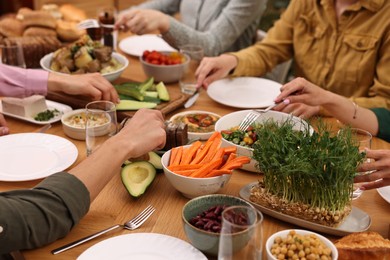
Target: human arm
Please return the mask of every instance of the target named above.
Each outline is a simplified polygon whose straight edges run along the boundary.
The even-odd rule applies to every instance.
[[[5,135],[7,135],[9,133],[9,129],[6,121],[3,115],[0,112],[0,136]]]
[[[277,103],[282,102],[280,105],[274,108],[282,111],[292,104],[304,104],[310,106],[321,106],[331,115],[346,124],[349,124],[355,127],[367,130],[374,135],[377,135],[379,126],[377,118],[371,110],[357,106],[350,100],[344,97],[323,89],[302,78],[297,78],[281,87],[281,92],[275,100]]]
[[[374,161],[364,163],[358,167],[358,170],[362,172],[370,171],[374,171],[373,173],[364,175],[359,175],[355,177],[354,181],[355,183],[366,182],[359,188],[365,190],[373,189],[390,185],[390,150],[374,150],[366,149],[366,157],[369,158],[374,159]]]
[[[154,149],[158,149],[164,146],[166,137],[162,115],[160,111],[143,109],[137,112],[134,116],[118,134],[112,137],[90,156],[72,169],[67,173],[60,173],[50,176],[32,189],[11,191],[0,193],[0,227],[5,228],[0,234],[0,254],[15,250],[39,247],[66,235],[75,224],[87,213],[90,203],[113,177],[119,173],[120,167],[126,159],[138,157]]]

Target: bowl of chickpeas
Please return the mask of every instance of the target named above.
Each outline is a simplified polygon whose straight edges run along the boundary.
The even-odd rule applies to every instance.
[[[321,259],[338,260],[338,252],[336,246],[328,239],[314,232],[308,231],[306,230],[292,229],[290,230],[284,230],[271,235],[266,242],[266,254],[268,260],[291,259]]]

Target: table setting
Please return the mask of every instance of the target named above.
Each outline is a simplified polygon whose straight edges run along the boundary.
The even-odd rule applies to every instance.
[[[120,174],[111,180],[91,205],[89,213],[72,229],[68,235],[48,245],[32,250],[21,251],[25,259],[126,259],[130,258],[145,259],[172,259],[176,256],[191,259],[216,259],[219,250],[228,256],[232,253],[228,250],[239,251],[243,248],[238,246],[227,249],[228,242],[214,241],[213,250],[199,245],[199,240],[209,237],[208,231],[193,230],[188,227],[190,218],[222,202],[229,206],[246,205],[245,214],[249,219],[244,226],[253,228],[252,233],[260,229],[262,237],[252,242],[261,247],[256,252],[246,253],[261,256],[265,259],[274,259],[266,246],[270,237],[277,232],[284,230],[297,230],[304,229],[313,232],[333,244],[341,237],[358,232],[373,231],[388,239],[390,208],[390,190],[386,187],[375,190],[364,191],[358,199],[351,201],[351,213],[340,226],[332,227],[311,222],[270,209],[250,200],[251,188],[263,178],[252,157],[253,149],[235,144],[222,138],[219,148],[224,149],[234,147],[237,156],[246,156],[251,159],[250,163],[235,168],[230,175],[206,178],[195,195],[189,194],[180,189],[186,186],[179,180],[174,184],[170,175],[174,176],[176,172],[167,173],[173,148],[160,157],[161,168],[155,168],[156,172],[152,180],[141,194],[133,196],[126,187]],[[62,113],[60,117],[49,122],[51,126],[45,133],[34,133],[44,124],[4,113],[11,130],[10,135],[0,137],[0,191],[22,188],[31,188],[43,178],[57,171],[65,171],[77,165],[93,151],[96,139],[100,138],[103,134],[94,132],[97,128],[93,125],[87,135],[75,137],[64,129],[62,115],[80,109],[88,111],[89,100],[51,93],[45,98],[49,107],[59,108]],[[270,80],[261,78],[243,77],[218,80],[211,84],[207,90],[199,89],[195,92],[183,93],[179,76],[176,81],[163,83],[169,95],[169,99],[160,101],[154,108],[162,111],[166,119],[172,121],[176,118],[196,114],[207,114],[215,116],[214,130],[205,133],[189,132],[189,139],[196,139],[193,143],[186,145],[185,148],[195,147],[195,141],[200,142],[199,147],[207,142],[214,131],[221,132],[239,124],[252,109],[264,109],[274,104],[273,100],[279,94],[280,84]],[[137,36],[125,34],[119,36],[117,53],[126,59],[126,65],[116,79],[111,80],[113,84],[135,86],[150,80],[153,75],[147,75],[142,66],[140,58],[146,49],[170,52],[181,52],[161,42],[162,39],[155,35]],[[122,120],[132,116],[136,110],[120,110],[110,107],[116,116],[108,115],[109,121],[115,121],[117,131]],[[152,212],[135,228],[121,228],[150,205],[154,206]],[[292,116],[271,110],[256,118],[256,122],[262,123],[271,118],[284,122]],[[372,136],[371,149],[390,149],[389,143]],[[298,131],[309,128],[312,133],[316,127],[316,120],[312,126],[298,118],[293,118],[297,124]],[[59,250],[72,242],[93,236],[93,238],[63,251]],[[342,126],[338,121],[332,118],[322,119],[337,130]],[[226,235],[233,225],[238,230],[243,229],[237,223],[221,224]],[[160,83],[153,80],[153,85],[142,92],[157,92],[152,88]],[[115,133],[104,128],[104,139]],[[150,46],[142,43],[150,36]],[[184,105],[188,101],[192,101],[191,105]],[[214,185],[211,180],[219,180]],[[228,241],[228,236],[222,241]]]

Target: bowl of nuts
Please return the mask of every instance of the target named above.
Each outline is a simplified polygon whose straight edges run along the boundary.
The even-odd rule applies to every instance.
[[[268,260],[287,259],[325,259],[334,260],[338,259],[338,252],[336,246],[328,239],[316,233],[309,231],[296,229],[294,230],[284,230],[271,235],[266,242],[266,252]]]
[[[211,256],[217,256],[218,254],[219,237],[221,228],[221,216],[222,212],[226,207],[240,205],[253,207],[250,203],[240,198],[233,196],[221,194],[214,194],[197,197],[187,202],[182,209],[182,215],[183,227],[187,237],[192,245],[204,253]],[[244,239],[248,236],[244,233],[239,234],[233,239]]]

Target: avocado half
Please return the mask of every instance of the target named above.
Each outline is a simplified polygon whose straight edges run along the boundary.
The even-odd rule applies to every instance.
[[[134,197],[138,197],[142,195],[154,180],[156,175],[156,168],[150,163],[146,161],[140,161],[136,162],[133,162],[123,167],[121,171],[121,176],[122,182],[128,191],[130,195]]]

